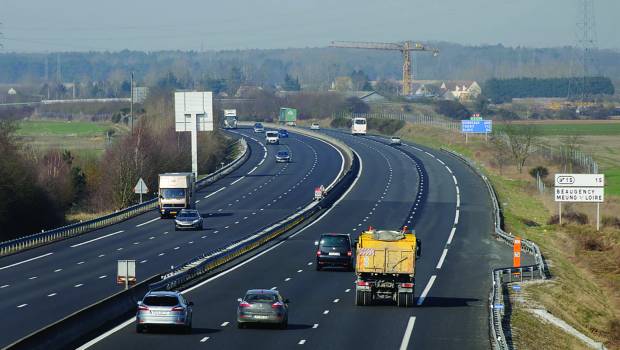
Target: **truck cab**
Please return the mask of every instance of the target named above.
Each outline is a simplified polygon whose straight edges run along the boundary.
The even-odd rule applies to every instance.
[[[159,175],[159,200],[158,200],[160,215],[162,218],[171,217],[175,217],[177,213],[184,209],[195,209],[195,178],[193,173],[166,173]]]

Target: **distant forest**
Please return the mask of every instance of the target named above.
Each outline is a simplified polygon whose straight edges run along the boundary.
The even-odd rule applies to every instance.
[[[129,72],[134,71],[137,84],[153,86],[171,73],[180,85],[191,88],[195,81],[215,80],[235,81],[239,84],[250,84],[266,86],[284,85],[286,76],[293,77],[304,90],[326,90],[336,76],[348,76],[355,70],[362,70],[370,80],[401,79],[401,56],[399,52],[329,48],[292,48],[288,49],[217,51],[170,51],[142,52],[134,51],[106,52],[20,53],[0,53],[0,84],[40,85],[47,80],[54,83],[59,75],[63,82],[112,82],[121,87],[128,80]],[[466,46],[450,43],[440,42],[427,45],[439,48],[441,54],[437,57],[424,53],[414,53],[414,75],[416,79],[475,80],[482,82],[492,78],[536,77],[541,78],[579,76],[583,72],[578,63],[579,51],[570,47],[554,48],[541,48],[505,47],[501,45],[485,46]],[[601,50],[594,53],[595,65],[588,74],[608,77],[617,84],[620,83],[620,52],[609,50]]]

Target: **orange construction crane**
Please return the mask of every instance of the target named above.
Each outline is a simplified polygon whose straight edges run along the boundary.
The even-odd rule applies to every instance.
[[[435,48],[429,48],[420,43],[415,43],[412,41],[407,41],[399,43],[364,42],[355,42],[333,41],[329,47],[346,48],[373,49],[382,50],[389,50],[400,51],[403,57],[403,82],[402,95],[408,96],[412,93],[411,53],[413,51],[425,51],[432,52],[434,56],[438,56],[439,50]]]

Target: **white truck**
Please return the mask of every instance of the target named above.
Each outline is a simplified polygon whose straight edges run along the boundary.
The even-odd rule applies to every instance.
[[[352,119],[351,131],[352,135],[366,135],[367,131],[367,122],[366,118],[360,117],[356,117]]]
[[[159,175],[159,209],[161,218],[170,217],[174,217],[182,209],[195,209],[195,178],[193,173],[166,173]]]

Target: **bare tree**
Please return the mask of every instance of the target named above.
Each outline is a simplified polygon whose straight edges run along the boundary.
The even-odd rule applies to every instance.
[[[584,141],[583,137],[579,135],[568,135],[561,138],[562,144],[561,151],[562,149],[562,161],[566,171],[573,173],[573,167],[575,164],[575,158],[573,156],[577,150],[579,150]]]
[[[492,133],[490,141],[492,155],[493,153],[494,161],[497,163],[500,175],[503,173],[503,169],[506,164],[510,161],[511,157],[511,150],[506,140],[501,133]]]
[[[505,132],[507,140],[513,159],[517,166],[519,173],[521,173],[526,161],[532,152],[537,141],[539,132],[535,125],[531,124],[519,125],[508,123],[505,128]]]

